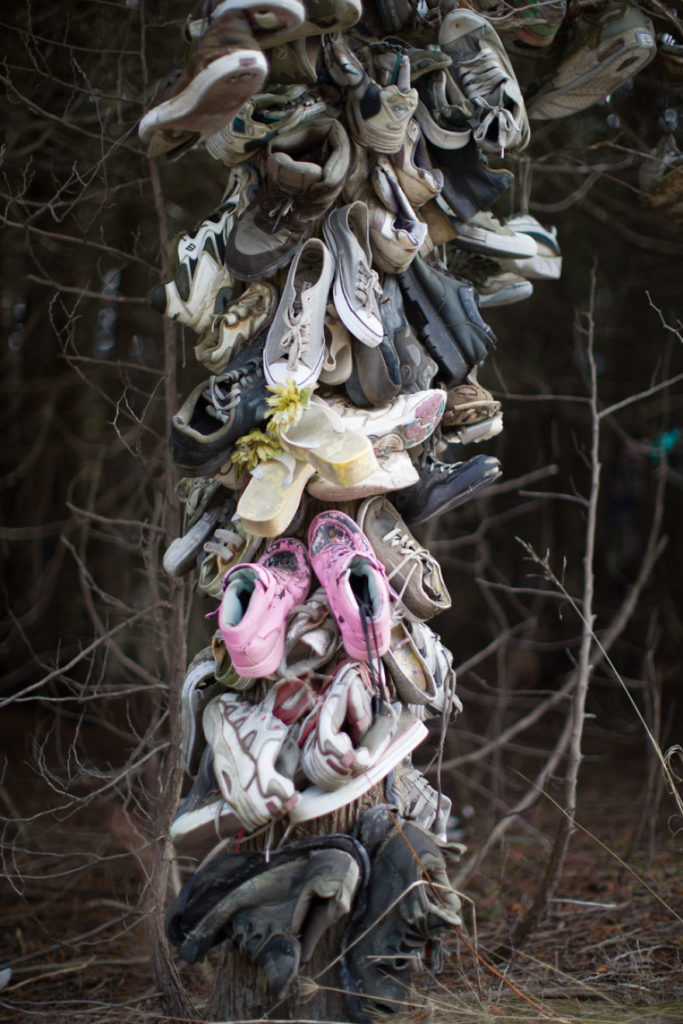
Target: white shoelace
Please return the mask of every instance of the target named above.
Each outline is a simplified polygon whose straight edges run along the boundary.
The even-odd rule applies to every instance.
[[[370,298],[373,293],[379,297],[383,290],[377,272],[361,263],[358,268],[358,273],[356,289],[358,298],[363,304],[367,304]]]
[[[280,342],[281,348],[287,355],[288,369],[295,369],[310,346],[310,325],[307,320],[303,320],[303,313],[297,314],[289,312],[285,313],[286,331]]]
[[[469,99],[486,112],[479,125],[473,133],[474,140],[480,142],[484,139],[494,122],[498,121],[498,134],[502,157],[509,136],[521,133],[521,129],[510,110],[502,102],[506,86],[511,80],[509,75],[501,65],[496,53],[484,45],[477,56],[461,63],[459,69],[464,87]],[[496,89],[498,93],[498,102],[492,101]]]

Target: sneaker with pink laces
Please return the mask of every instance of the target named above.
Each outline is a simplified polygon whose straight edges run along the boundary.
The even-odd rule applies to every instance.
[[[310,561],[314,571],[326,591],[331,611],[338,622],[345,650],[354,659],[365,660],[384,653],[390,645],[391,623],[390,590],[384,566],[376,557],[370,543],[356,523],[346,514],[336,509],[318,514],[311,522],[308,535]]]
[[[288,612],[306,598],[311,584],[311,573],[305,547],[300,541],[292,538],[281,538],[268,545],[258,563],[245,563],[234,568],[226,577],[224,591],[218,614],[218,625],[235,670],[239,675],[253,678],[267,676],[276,670],[282,659],[285,648],[285,624]]]

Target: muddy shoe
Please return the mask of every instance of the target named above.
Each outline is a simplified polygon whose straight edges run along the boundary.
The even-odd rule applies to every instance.
[[[253,958],[263,970],[272,995],[277,998],[284,994],[296,975],[300,960],[309,958],[324,931],[340,917],[349,913],[358,886],[366,884],[369,873],[368,859],[361,843],[349,836],[333,834],[299,841],[271,852],[269,858],[261,851],[231,852],[215,858],[198,871],[184,887],[170,908],[166,923],[168,939],[181,949],[181,957],[191,964],[203,958],[211,947],[226,939]]]
[[[415,824],[404,822],[400,827],[390,829],[373,856],[370,881],[346,930],[343,941],[342,975],[346,992],[347,1007],[352,1020],[362,1022],[411,1010],[412,1003],[409,990],[411,972],[422,967],[429,944],[461,924],[459,899],[449,882],[446,867],[448,848],[438,842],[435,837]]]

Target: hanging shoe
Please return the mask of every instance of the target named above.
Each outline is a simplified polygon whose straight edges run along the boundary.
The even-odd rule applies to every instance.
[[[212,23],[197,42],[195,49],[179,77],[172,86],[169,97],[144,115],[138,127],[139,138],[148,146],[148,155],[152,157],[164,154],[179,155],[201,140],[225,127],[246,101],[261,89],[268,72],[268,62],[254,37],[247,15],[236,9]]]
[[[378,275],[372,268],[372,260],[369,237],[369,218],[367,206],[363,202],[357,201],[335,210],[329,214],[323,225],[323,237],[336,265],[332,294],[337,314],[352,335],[368,346],[375,347],[381,343],[384,335],[377,299],[381,292]]]
[[[281,538],[270,543],[257,563],[247,563],[235,567],[226,576],[225,587],[218,614],[218,625],[236,672],[244,676],[254,678],[270,675],[282,661],[285,645],[285,621],[291,609],[302,602],[310,589],[311,573],[305,547],[301,542],[292,538]]]
[[[207,742],[213,754],[213,769],[221,794],[247,831],[252,832],[268,822],[284,816],[295,807],[299,800],[293,781],[279,769],[279,760],[288,737],[289,729],[273,712],[273,692],[258,704],[251,704],[236,694],[226,693],[216,698],[206,707],[203,717],[203,727]]]
[[[434,835],[409,821],[390,829],[372,856],[372,872],[366,892],[366,900],[357,902],[343,939],[342,977],[349,1016],[355,1021],[367,1021],[404,1012],[408,1014],[416,1010],[415,997],[410,995],[410,974],[422,968],[432,946],[444,934],[460,926],[460,899],[448,880],[446,857],[455,855],[455,848],[438,842]]]
[[[468,8],[453,10],[446,16],[439,29],[438,40],[440,48],[452,58],[451,73],[475,111],[472,123],[473,138],[484,150],[503,156],[505,151],[518,152],[526,148],[530,139],[530,131],[523,98],[511,62],[497,33],[485,18]]]
[[[235,280],[226,267],[224,261],[226,239],[234,224],[246,205],[254,177],[243,168],[233,174],[219,209],[196,226],[193,231],[180,234],[175,247],[178,265],[174,279],[163,285],[156,285],[148,292],[147,299],[150,306],[171,319],[179,321],[200,334],[208,329],[214,316],[217,296],[223,289],[230,297],[236,289]]]
[[[326,117],[274,136],[259,156],[258,163],[261,170],[261,186],[253,200],[235,224],[226,242],[225,262],[235,278],[248,281],[271,277],[277,270],[291,262],[293,254],[302,241],[312,234],[318,221],[332,206],[342,189],[350,168],[351,152],[349,138],[341,121]]]
[[[326,35],[323,44],[323,49],[327,70],[333,82],[346,91],[346,117],[350,135],[359,145],[379,153],[396,153],[402,146],[407,126],[417,106],[418,92],[410,86],[410,59],[405,55],[399,55],[391,83],[383,87],[371,79],[363,65],[350,48],[346,39],[340,34]]]
[[[169,442],[170,455],[176,466],[187,476],[200,476],[213,473],[227,462],[236,440],[263,422],[267,408],[267,393],[263,367],[263,339],[238,355],[224,372],[195,387],[172,419]]]
[[[330,608],[340,627],[343,643],[348,655],[355,659],[372,658],[383,653],[390,643],[390,623],[391,619],[390,590],[384,567],[376,557],[369,542],[355,522],[341,511],[331,510],[317,515],[310,524],[308,538],[311,566],[327,594]]]
[[[264,281],[251,283],[237,298],[233,296],[232,289],[219,292],[216,298],[210,329],[194,348],[195,357],[211,374],[220,374],[226,369],[231,359],[264,332],[272,321],[278,303],[278,293],[272,284]]]
[[[465,462],[443,463],[424,451],[421,456],[418,465],[421,480],[417,484],[393,495],[393,502],[409,526],[415,526],[462,505],[498,478],[502,472],[499,460],[493,456],[477,455]]]
[[[451,608],[451,600],[437,560],[413,536],[389,497],[370,497],[362,503],[356,515],[356,521],[367,537],[377,556],[386,568],[388,579],[393,590],[406,609],[408,616],[425,620]]]
[[[641,70],[656,56],[655,32],[652,23],[645,13],[630,3],[612,2],[592,10],[581,10],[572,27],[571,34],[559,62],[550,74],[534,88],[533,82],[527,100],[527,108],[531,119],[544,120],[564,117],[585,109],[600,101]]]

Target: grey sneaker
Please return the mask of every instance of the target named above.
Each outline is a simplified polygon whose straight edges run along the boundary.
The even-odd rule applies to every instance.
[[[182,535],[171,542],[164,554],[162,562],[164,570],[171,576],[181,576],[195,567],[204,544],[212,535],[217,527],[231,517],[235,509],[234,500],[226,495],[223,489],[219,487],[210,491],[204,486],[207,478],[201,477],[198,484],[203,488],[206,497],[201,510],[197,515],[185,518],[185,528]]]
[[[464,252],[454,254],[449,264],[450,272],[471,282],[475,287],[479,296],[479,305],[481,309],[509,305],[529,298],[533,293],[533,284],[518,272],[506,270],[496,261],[480,255]]]
[[[544,120],[564,117],[586,108],[600,101],[648,64],[656,55],[656,42],[652,22],[638,7],[627,3],[610,3],[593,11],[582,10],[575,22],[570,39],[559,63],[545,81],[533,90],[526,101],[531,119]]]
[[[232,290],[219,292],[215,304],[211,330],[204,335],[194,349],[195,357],[210,373],[219,374],[227,367],[231,359],[261,334],[271,323],[277,306],[278,292],[270,282],[258,281],[251,284],[237,297],[233,297]]]
[[[214,678],[214,659],[211,646],[203,648],[192,660],[187,669],[181,694],[181,736],[180,749],[183,766],[186,772],[193,777],[198,773],[200,760],[206,746],[201,724],[201,717],[207,704],[223,690]]]
[[[438,839],[445,841],[453,804],[450,798],[434,789],[419,770],[411,765],[402,764],[398,766],[387,779],[386,792],[387,801],[395,808],[401,818],[411,821],[433,833]]]
[[[494,257],[507,257],[519,259],[536,256],[537,246],[534,238],[530,234],[516,231],[507,224],[502,222],[491,211],[481,211],[465,222],[453,216],[449,216],[452,232],[451,243],[456,248]],[[444,200],[438,199],[436,205],[441,205]]]
[[[373,347],[380,344],[384,335],[377,299],[381,292],[378,275],[372,268],[372,260],[369,237],[369,218],[367,206],[359,200],[331,212],[323,225],[323,236],[336,265],[333,287],[333,298],[337,313],[351,334],[367,345]]]
[[[291,378],[300,389],[316,383],[324,362],[325,350],[324,324],[328,297],[334,274],[334,262],[331,253],[319,238],[310,238],[300,246],[292,260],[285,285],[264,347],[264,373],[269,386],[282,386]]]
[[[414,538],[400,515],[389,499],[379,496],[369,498],[360,505],[356,517],[358,524],[368,538],[375,552],[385,566],[390,584],[411,617],[426,620],[451,607],[451,599],[447,589],[437,560]]]
[[[232,516],[230,524],[215,529],[203,546],[203,555],[199,567],[198,588],[207,595],[217,598],[222,596],[225,576],[231,567],[240,563],[253,561],[262,542],[262,538],[254,536],[244,529],[238,517]]]
[[[528,214],[521,214],[510,218],[506,221],[507,227],[518,235],[525,234],[535,241],[537,249],[536,254],[531,257],[507,258],[499,261],[502,269],[516,272],[529,279],[558,280],[562,275],[562,256],[557,237],[557,227],[545,227],[534,217]]]
[[[447,69],[439,69],[421,77],[418,84],[419,100],[415,116],[426,139],[439,149],[448,151],[461,149],[470,142],[472,135],[471,121],[474,117],[474,108],[468,100]]]
[[[254,201],[235,224],[226,242],[225,262],[237,279],[249,281],[271,276],[279,269],[289,263],[296,246],[312,233],[318,220],[328,211],[340,193],[350,167],[351,151],[348,137],[341,121],[325,119],[276,136],[270,140],[260,158],[263,171],[261,188]]]
[[[402,146],[391,158],[399,182],[411,204],[415,207],[419,207],[440,193],[444,180],[443,173],[432,165],[419,124],[416,119],[412,119],[407,126]]]
[[[411,973],[422,966],[427,957],[427,948],[444,934],[460,926],[460,900],[448,880],[446,856],[455,852],[416,824],[405,822],[390,829],[374,853],[370,881],[359,899],[343,938],[342,976],[345,984],[347,1008],[353,1021],[364,1022],[414,1009],[415,999],[409,991]]]
[[[503,45],[495,30],[485,18],[469,9],[456,9],[446,16],[439,31],[438,39],[440,48],[452,57],[452,75],[475,110],[472,126],[474,140],[485,150],[502,156],[505,150],[516,152],[524,149],[530,141],[530,131],[523,98],[512,65]]]

